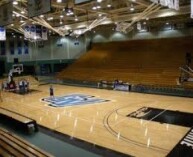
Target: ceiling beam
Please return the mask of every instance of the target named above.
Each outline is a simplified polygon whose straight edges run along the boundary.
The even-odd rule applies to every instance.
[[[188,6],[182,6],[180,9],[180,11],[177,11],[173,9],[169,9],[167,8],[158,10],[152,14],[147,16],[149,19],[164,18],[168,17],[177,16],[181,15],[190,14],[190,5],[186,5]],[[118,16],[113,18],[114,19],[110,18],[106,18],[106,23],[111,24],[111,23],[120,22],[125,22],[123,21],[131,22],[132,20],[133,19],[140,15],[140,13],[134,13],[136,14],[122,15]],[[75,29],[82,28],[79,26],[86,27],[90,20],[89,21],[79,22],[73,24],[67,25],[65,26],[68,27],[70,29]],[[145,20],[146,18],[146,16],[145,16],[140,20]]]

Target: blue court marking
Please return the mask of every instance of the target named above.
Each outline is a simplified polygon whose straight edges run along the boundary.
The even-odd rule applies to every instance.
[[[97,98],[93,97],[95,96],[80,94],[68,94],[70,95],[61,96],[51,97],[43,98],[42,101],[49,103],[49,105],[56,107],[72,106],[79,105],[92,104],[96,103],[100,103],[108,101],[108,100]]]

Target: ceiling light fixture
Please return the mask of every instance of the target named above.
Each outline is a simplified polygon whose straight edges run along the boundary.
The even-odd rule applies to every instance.
[[[21,18],[23,17],[20,18],[20,23],[23,23],[25,21]]]
[[[102,7],[99,5],[98,4],[97,9],[100,9]]]
[[[63,1],[61,0],[57,0],[57,3],[61,3]]]
[[[67,16],[74,15],[73,8],[70,8],[66,7],[65,10],[65,12]]]
[[[76,15],[75,17],[75,21],[78,21],[78,19]]]
[[[15,0],[14,2],[13,0],[13,5],[18,5],[18,2]]]
[[[47,20],[49,21],[53,20],[53,17],[48,17]]]
[[[95,6],[93,6],[92,9],[95,10],[98,8]]]
[[[101,0],[97,0],[98,3],[101,3],[103,1]]]
[[[110,8],[111,6],[111,4],[108,4],[107,7]]]
[[[22,9],[21,14],[25,14],[25,13]]]
[[[134,11],[135,9],[133,5],[134,4],[131,4],[130,9],[130,11]]]

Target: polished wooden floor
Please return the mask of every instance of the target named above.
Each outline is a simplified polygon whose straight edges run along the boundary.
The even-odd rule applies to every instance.
[[[144,94],[124,92],[109,90],[96,89],[61,85],[53,85],[55,91],[55,95],[58,96],[75,93],[80,93],[94,96],[110,100],[110,101],[102,103],[85,105],[63,107],[59,108],[49,106],[45,103],[41,101],[41,98],[49,96],[49,85],[43,85],[39,86],[32,83],[31,86],[35,91],[26,95],[22,95],[6,92],[2,92],[3,102],[0,102],[0,107],[9,109],[36,120],[37,123],[49,128],[68,135],[72,138],[76,137],[94,144],[92,145],[99,145],[116,151],[135,156],[142,157],[162,157],[166,156],[185,134],[191,128],[174,125],[162,124],[157,122],[142,120],[126,117],[130,113],[137,110],[142,107],[153,107],[168,110],[175,110],[193,113],[193,99],[189,98]]]

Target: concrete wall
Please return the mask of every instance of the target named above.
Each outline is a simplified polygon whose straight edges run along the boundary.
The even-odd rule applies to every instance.
[[[12,37],[14,36],[8,36],[6,42],[6,55],[0,55],[0,60],[6,61],[5,62],[6,71],[7,73],[14,63],[14,58],[18,58],[19,62],[25,65],[36,65],[40,66],[42,64],[50,64],[53,68],[53,64],[64,63],[70,63],[72,62],[87,51],[86,40],[85,36],[82,36],[77,39],[76,38],[68,37],[63,37],[53,36],[49,37],[49,40],[43,42],[43,44],[39,43],[34,43],[28,42],[28,49],[29,53],[27,54],[24,53],[24,39],[20,38],[19,36],[14,38]],[[10,41],[11,39],[14,43],[14,54],[11,54],[10,45]],[[18,42],[21,42],[22,52],[22,54],[18,54]],[[1,48],[0,51],[1,53]]]
[[[18,58],[20,63],[21,62],[41,61],[44,60],[63,60],[69,59],[69,60],[78,58],[79,56],[85,52],[87,47],[85,43],[86,43],[86,40],[84,36],[80,37],[77,39],[69,37],[60,37],[54,36],[49,38],[49,40],[43,42],[43,45],[41,46],[40,47],[41,43],[33,43],[29,42],[28,49],[29,49],[29,53],[28,54],[24,54],[24,43],[23,39],[10,37],[6,41],[6,55],[4,56],[0,56],[0,58],[5,57],[6,57],[7,63],[13,63],[14,59],[14,58]],[[14,53],[13,56],[10,52],[10,40],[14,40]],[[18,44],[19,40],[21,41],[22,45],[22,54],[18,54]]]
[[[44,41],[43,47],[37,45],[37,43],[33,43],[29,42],[29,53],[24,55],[24,45],[23,40],[18,37],[14,38],[11,36],[7,37],[6,44],[6,55],[0,56],[0,60],[4,60],[7,64],[5,66],[7,72],[11,67],[13,63],[14,58],[18,58],[20,63],[27,65],[41,64],[45,63],[49,63],[53,66],[52,64],[59,63],[70,63],[77,59],[82,55],[87,52],[90,48],[91,43],[118,41],[148,39],[171,38],[177,37],[192,36],[193,34],[193,28],[173,30],[172,29],[168,30],[153,30],[146,32],[131,31],[131,32],[126,34],[114,31],[108,27],[107,29],[97,29],[95,32],[91,31],[88,32],[84,35],[78,38],[67,37],[51,36],[48,41]],[[14,48],[15,52],[13,56],[10,53],[10,40],[14,40]],[[22,53],[20,56],[18,53],[18,42],[20,39],[22,42]]]
[[[123,33],[117,32],[111,29],[104,30],[100,30],[94,31],[96,32],[92,34],[92,42],[95,43],[103,42],[116,41],[134,40],[147,39],[152,39],[167,38],[182,37],[189,36],[193,36],[193,29],[191,28],[188,29],[170,30],[152,31],[144,32],[133,31],[129,33],[125,34]]]

